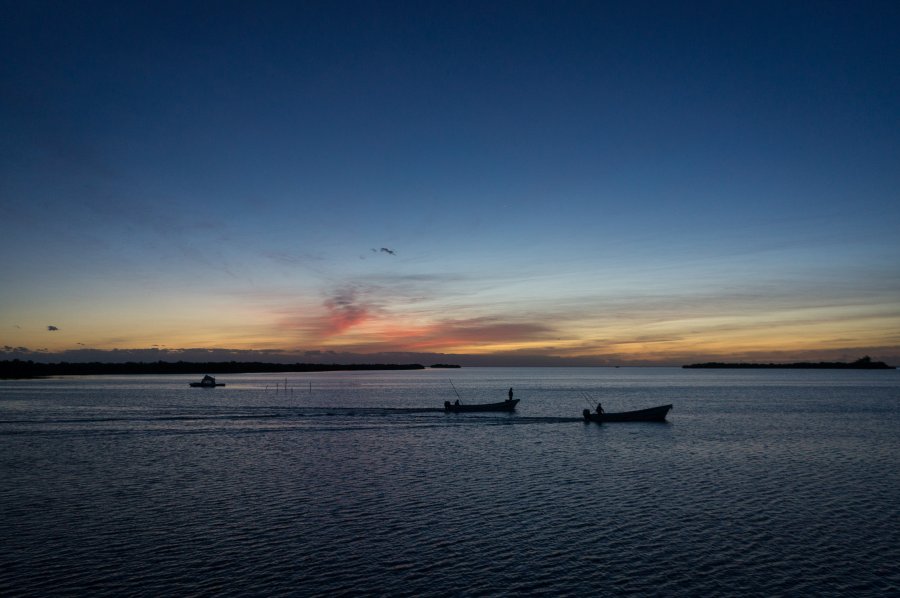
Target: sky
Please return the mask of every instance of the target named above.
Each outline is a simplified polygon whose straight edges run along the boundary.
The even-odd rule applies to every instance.
[[[417,361],[434,358],[472,365],[673,365],[703,361],[851,360],[863,356],[900,363],[900,2],[426,2],[0,2],[0,357],[44,360],[253,359],[268,361]]]

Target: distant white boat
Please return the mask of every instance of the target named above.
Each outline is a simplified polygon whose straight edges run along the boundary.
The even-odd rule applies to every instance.
[[[207,375],[205,375],[201,381],[197,382],[189,383],[189,387],[193,387],[210,388],[218,386],[225,386],[225,383],[217,383],[214,377]]]

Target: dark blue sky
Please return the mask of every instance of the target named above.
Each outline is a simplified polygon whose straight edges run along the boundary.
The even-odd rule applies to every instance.
[[[57,350],[153,346],[300,350],[511,352],[618,359],[680,359],[682,355],[870,350],[900,354],[899,244],[900,206],[900,6],[896,3],[675,3],[525,2],[491,3],[108,3],[4,2],[0,30],[2,103],[0,248],[9,258],[0,268],[0,345]]]

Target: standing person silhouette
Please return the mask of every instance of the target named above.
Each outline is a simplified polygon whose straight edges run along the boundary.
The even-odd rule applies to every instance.
[[[511,401],[513,400],[513,391],[512,387],[510,387],[508,393],[508,400]]]

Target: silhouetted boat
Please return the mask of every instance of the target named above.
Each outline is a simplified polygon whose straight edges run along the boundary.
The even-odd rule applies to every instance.
[[[583,416],[586,422],[606,423],[609,422],[665,422],[668,411],[672,409],[672,404],[645,409],[625,412],[598,414],[587,409],[583,410]]]
[[[445,400],[444,407],[445,411],[457,413],[460,412],[510,412],[514,411],[519,399],[513,399],[496,403],[482,404],[463,404],[451,403]]]
[[[199,382],[188,383],[190,387],[210,388],[218,386],[225,386],[225,383],[217,383],[214,377],[207,375],[205,375],[203,379]]]

